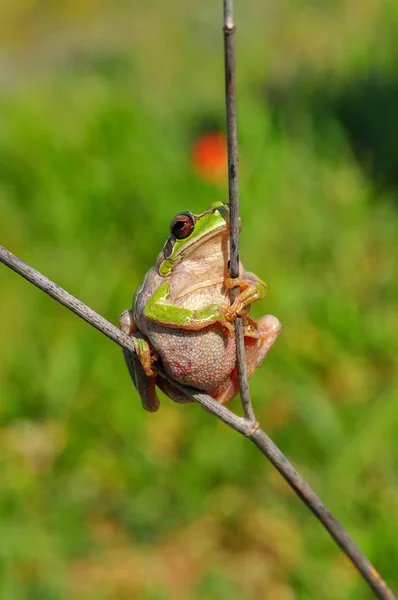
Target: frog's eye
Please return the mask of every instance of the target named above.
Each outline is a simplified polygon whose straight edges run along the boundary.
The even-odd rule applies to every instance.
[[[184,239],[189,236],[192,232],[194,228],[194,220],[192,215],[188,212],[183,212],[174,217],[172,221],[170,226],[171,234],[177,239]]]

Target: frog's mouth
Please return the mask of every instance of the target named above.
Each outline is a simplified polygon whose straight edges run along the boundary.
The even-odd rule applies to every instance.
[[[199,239],[194,239],[189,243],[186,244],[185,248],[181,250],[180,255],[182,258],[186,258],[188,256],[198,248],[206,245],[210,241],[215,238],[219,237],[223,237],[229,235],[230,227],[229,221],[219,225],[218,227],[213,229],[207,233],[201,235]]]

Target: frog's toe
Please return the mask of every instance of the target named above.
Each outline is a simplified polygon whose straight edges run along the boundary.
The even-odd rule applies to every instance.
[[[258,320],[257,324],[261,334],[269,335],[274,334],[278,335],[282,329],[282,325],[279,319],[272,315],[265,315]]]
[[[121,330],[128,335],[131,335],[138,330],[134,320],[133,315],[133,311],[130,309],[126,309],[128,310],[123,311],[119,317],[119,325]]]
[[[159,401],[156,394],[156,388],[155,384],[156,380],[156,376],[147,376],[139,359],[137,358],[136,353],[123,349],[124,358],[131,378],[141,398],[142,404],[144,409],[150,412],[156,412],[159,407]]]

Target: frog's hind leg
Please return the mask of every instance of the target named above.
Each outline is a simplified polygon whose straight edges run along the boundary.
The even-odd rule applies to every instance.
[[[216,401],[223,405],[227,404],[231,400],[232,400],[239,391],[239,383],[238,379],[237,368],[235,367],[230,377],[229,385],[223,390],[217,394],[212,396]]]
[[[125,333],[130,336],[136,348],[135,353],[123,348],[124,359],[131,378],[141,398],[142,404],[145,409],[150,412],[156,412],[159,407],[159,401],[156,394],[156,375],[152,368],[152,363],[156,357],[152,355],[150,346],[146,339],[138,333],[132,315],[132,311],[128,310],[121,314],[119,318],[120,329]]]
[[[144,409],[150,412],[156,412],[159,407],[159,401],[156,394],[156,376],[150,376],[146,375],[141,363],[134,352],[123,349],[124,358],[130,375],[133,382],[141,398],[142,404]]]
[[[160,376],[156,377],[156,385],[171,399],[175,402],[181,404],[192,403],[196,401],[191,397],[181,391],[171,383]]]
[[[245,337],[245,349],[248,373],[248,377],[251,377],[255,371],[261,364],[276,340],[282,328],[281,322],[274,315],[266,315],[259,318],[257,322],[257,333],[259,336],[257,340],[249,337]]]
[[[275,342],[281,330],[282,326],[279,320],[272,315],[267,315],[260,318],[257,322],[256,338],[251,335],[244,338],[246,363],[247,367],[247,374],[249,378],[253,375],[255,371],[261,364],[267,354]],[[230,381],[227,387],[216,395],[213,396],[218,402],[224,405],[230,401],[239,391],[239,383],[238,379],[237,368],[235,367],[230,377]]]

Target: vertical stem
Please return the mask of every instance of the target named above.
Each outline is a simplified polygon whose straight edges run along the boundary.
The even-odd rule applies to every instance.
[[[226,114],[227,132],[229,201],[230,211],[230,256],[229,273],[232,278],[237,278],[239,274],[239,228],[240,224],[239,213],[238,166],[238,151],[236,105],[236,64],[235,41],[235,26],[233,18],[233,0],[224,0],[224,47],[225,69]],[[251,421],[255,422],[255,416],[252,407],[247,375],[242,319],[238,317],[235,322],[237,361],[238,375],[242,405],[245,417]],[[239,287],[231,289],[231,300],[233,303],[239,292]]]
[[[225,70],[226,115],[228,156],[228,174],[229,194],[230,216],[230,264],[229,269],[231,277],[236,278],[239,274],[239,210],[238,167],[238,148],[237,129],[236,106],[236,73],[235,42],[235,26],[233,20],[233,0],[224,0],[224,46]]]

